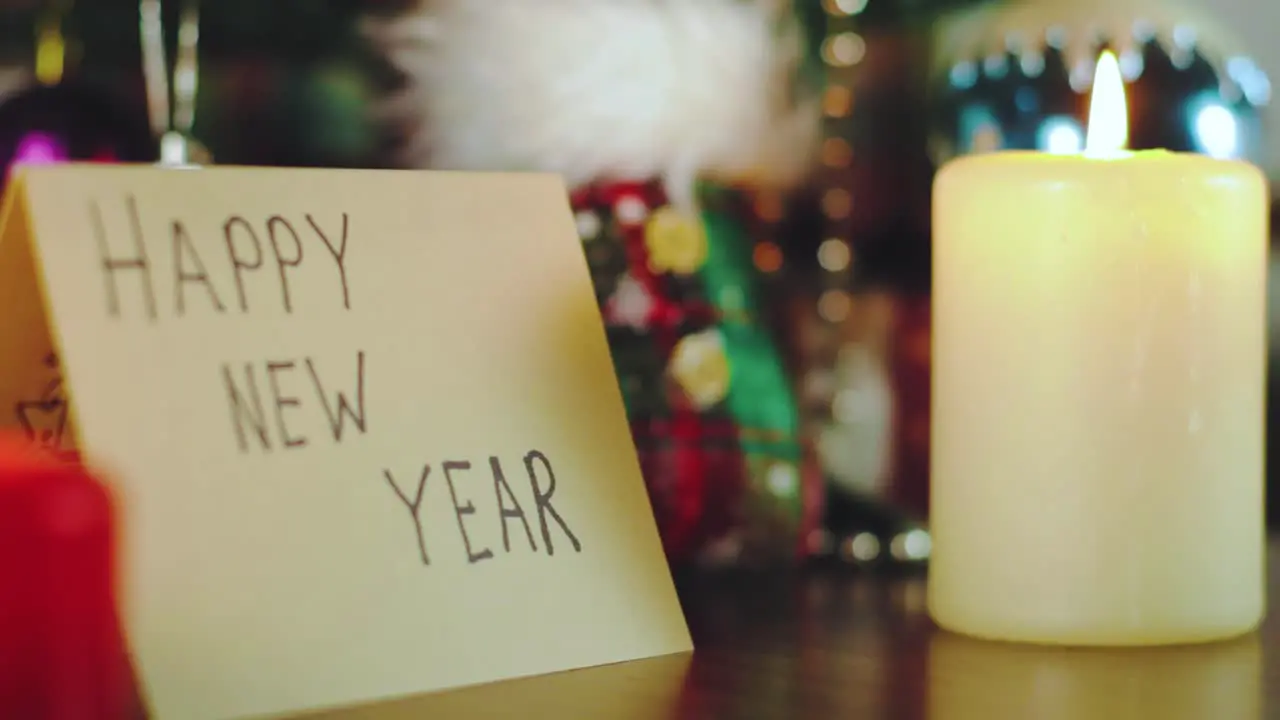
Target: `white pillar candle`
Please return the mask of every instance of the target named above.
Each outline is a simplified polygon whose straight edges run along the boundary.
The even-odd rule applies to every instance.
[[[1127,152],[1124,89],[1114,57],[1107,53],[1097,67],[1086,152],[1072,156],[1014,152],[965,157],[943,168],[936,181],[934,207],[934,385],[929,609],[941,627],[992,639],[1061,644],[1128,645],[1207,641],[1246,633],[1258,625],[1264,610],[1264,390],[1268,189],[1262,173],[1246,163],[1161,151]]]

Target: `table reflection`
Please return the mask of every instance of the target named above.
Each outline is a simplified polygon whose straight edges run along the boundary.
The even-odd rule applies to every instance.
[[[686,613],[698,648],[693,654],[666,656],[461,689],[310,716],[312,720],[396,720],[500,718],[527,720],[828,720],[851,717],[860,720],[1262,720],[1265,715],[1264,645],[1277,642],[1271,635],[1254,635],[1226,643],[1164,648],[1104,649],[1053,648],[979,641],[935,630],[924,609],[925,583],[922,577],[882,578],[839,572],[781,576],[760,575],[702,576],[681,583]]]
[[[685,688],[692,655],[679,654],[518,679],[307,715],[305,720],[402,720],[492,718],[520,718],[524,720],[567,720],[575,718],[606,718],[610,720],[646,720],[687,716],[685,704],[689,699]]]
[[[1220,644],[1161,648],[1112,650],[1051,648],[984,642],[937,631],[930,639],[928,671],[928,720],[1091,720],[1105,718],[1158,718],[1162,720],[1213,720],[1262,718],[1263,699],[1262,650],[1256,635]]]

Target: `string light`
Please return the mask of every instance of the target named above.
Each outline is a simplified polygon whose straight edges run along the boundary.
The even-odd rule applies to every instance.
[[[818,302],[818,310],[821,317],[828,322],[834,324],[842,323],[848,316],[851,309],[852,301],[848,294],[840,290],[828,290],[821,295]]]
[[[49,133],[40,132],[36,131],[28,134],[21,139],[17,146],[13,159],[13,163],[36,164],[43,164],[63,161],[69,158],[64,143]]]
[[[823,0],[823,7],[826,13],[836,17],[856,15],[864,11],[868,5],[868,0]]]
[[[783,255],[777,244],[769,241],[763,241],[756,244],[753,253],[753,261],[758,270],[767,274],[778,272],[783,266]]]
[[[859,34],[848,32],[830,37],[823,43],[822,54],[825,61],[830,65],[836,67],[849,67],[861,61],[866,51],[866,42]]]
[[[817,255],[820,266],[828,272],[836,273],[845,271],[849,266],[852,258],[852,254],[849,244],[841,239],[832,238],[826,240],[820,245]]]
[[[768,223],[775,223],[781,219],[785,210],[781,196],[777,192],[761,191],[754,197],[754,211],[757,217]]]
[[[852,198],[849,192],[842,188],[834,188],[829,190],[823,195],[822,202],[823,211],[828,219],[837,220],[845,219],[850,215],[852,208]]]
[[[64,70],[66,55],[66,42],[62,32],[62,20],[66,13],[66,8],[56,7],[41,23],[37,38],[35,72],[38,82],[47,85],[54,85],[61,81]]]
[[[850,115],[853,104],[853,95],[849,87],[833,84],[825,90],[823,97],[823,113],[830,118],[840,118]]]
[[[848,142],[842,138],[836,137],[829,137],[823,142],[821,156],[824,164],[832,168],[842,168],[848,166],[852,160],[853,151]]]

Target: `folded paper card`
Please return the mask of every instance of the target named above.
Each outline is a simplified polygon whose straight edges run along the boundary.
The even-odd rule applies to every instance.
[[[235,168],[192,170],[71,165],[26,168],[9,186],[0,241],[0,405],[40,443],[75,447],[113,476],[122,497],[125,620],[147,699],[155,717],[194,720],[272,714],[352,704],[468,684],[685,651],[691,644],[661,550],[564,188],[554,176]]]

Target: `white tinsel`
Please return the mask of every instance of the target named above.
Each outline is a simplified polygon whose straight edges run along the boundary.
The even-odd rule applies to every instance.
[[[663,179],[675,203],[692,203],[694,181],[706,175],[781,185],[796,181],[807,170],[819,130],[817,96],[795,98],[796,75],[802,49],[797,31],[778,37],[779,13],[786,11],[778,0],[423,0],[421,9],[395,19],[368,23],[369,36],[410,79],[410,88],[381,109],[387,120],[407,120],[417,129],[403,159],[409,166],[477,170],[533,170],[560,173],[570,185],[601,179]]]

